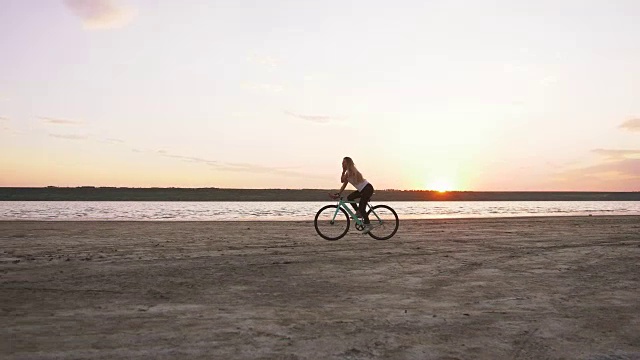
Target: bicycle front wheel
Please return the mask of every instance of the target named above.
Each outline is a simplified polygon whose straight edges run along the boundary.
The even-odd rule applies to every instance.
[[[368,211],[368,215],[371,225],[371,229],[368,235],[377,240],[386,240],[392,237],[397,232],[399,225],[399,219],[395,211],[390,207],[386,205],[378,205],[373,207]]]
[[[337,240],[346,235],[350,225],[350,219],[344,209],[335,205],[327,205],[319,210],[316,215],[314,221],[314,225],[317,232],[321,237],[327,240]]]

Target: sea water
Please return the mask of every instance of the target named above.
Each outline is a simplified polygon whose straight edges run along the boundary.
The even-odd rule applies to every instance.
[[[236,221],[265,220],[271,221],[312,220],[319,208],[333,202],[156,202],[57,201],[0,201],[0,220],[88,221],[93,220],[113,221],[120,220],[143,221]],[[640,201],[472,201],[448,202],[414,201],[406,202],[392,201],[383,203],[392,206],[401,219],[467,218],[550,216],[623,215],[640,215]],[[382,203],[373,201],[373,205]]]

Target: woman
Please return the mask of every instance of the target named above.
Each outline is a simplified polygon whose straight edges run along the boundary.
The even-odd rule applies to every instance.
[[[342,164],[343,171],[341,177],[342,186],[339,192],[333,195],[334,198],[339,198],[346,187],[348,183],[354,186],[357,190],[348,195],[347,199],[350,201],[360,198],[359,204],[352,203],[358,217],[363,217],[365,226],[362,233],[367,234],[371,229],[370,221],[367,214],[366,205],[373,194],[374,190],[373,186],[368,182],[358,170],[350,157],[344,157]]]

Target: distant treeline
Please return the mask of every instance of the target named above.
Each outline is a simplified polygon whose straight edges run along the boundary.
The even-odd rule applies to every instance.
[[[0,187],[0,201],[324,201],[328,200],[328,193],[336,190],[310,189],[233,189],[211,188],[132,188],[98,187],[80,187],[13,188],[5,187]],[[434,191],[406,190],[377,190],[372,201],[640,201],[640,192],[499,192],[455,191],[442,193]]]

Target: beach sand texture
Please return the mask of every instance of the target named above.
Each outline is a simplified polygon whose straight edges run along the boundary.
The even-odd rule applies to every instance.
[[[269,359],[640,359],[640,216],[578,217],[424,220],[402,221],[397,235],[388,241],[377,241],[354,232],[333,243],[316,236],[312,222],[0,222],[0,359],[116,359],[120,358]]]

